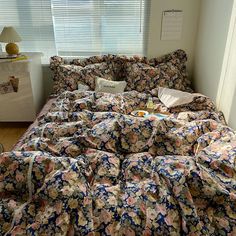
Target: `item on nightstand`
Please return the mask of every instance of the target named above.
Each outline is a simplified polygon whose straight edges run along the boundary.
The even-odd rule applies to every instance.
[[[11,62],[23,60],[27,60],[29,58],[25,55],[21,55],[21,54],[11,56],[7,54],[0,54],[0,62]]]
[[[9,81],[0,83],[0,94],[5,94],[14,92],[18,92],[19,80],[19,78],[17,78],[14,76],[9,76],[8,80]]]
[[[19,82],[19,78],[17,78],[14,76],[10,76],[9,81],[10,79],[10,82],[12,85],[14,92],[18,92]]]
[[[14,28],[10,26],[11,27],[4,27],[0,35],[0,42],[2,42],[7,43],[6,48],[5,46],[6,51],[10,56],[14,55],[18,55],[19,53],[19,48],[17,44],[14,43],[16,42],[20,42],[22,40],[18,33],[16,32]]]

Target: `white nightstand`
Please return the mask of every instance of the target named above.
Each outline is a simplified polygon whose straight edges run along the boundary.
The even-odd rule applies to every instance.
[[[19,79],[19,83],[18,92],[7,93],[5,94],[0,94],[0,122],[13,122],[34,121],[38,112],[39,112],[42,107],[44,99],[41,59],[42,53],[22,53],[23,55],[27,55],[28,59],[26,60],[12,61],[0,60],[0,83],[7,82],[10,76],[14,76]]]

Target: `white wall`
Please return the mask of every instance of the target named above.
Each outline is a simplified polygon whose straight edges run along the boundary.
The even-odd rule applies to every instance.
[[[202,93],[210,97],[215,101],[217,95],[218,87],[221,75],[226,45],[232,10],[234,0],[202,0],[200,11],[199,27],[195,52],[194,75],[194,86],[197,91]]]
[[[229,29],[224,58],[221,76],[218,88],[217,99],[217,104],[219,109],[223,111],[226,120],[230,126],[236,130],[236,74],[236,0],[235,0],[232,11]]]
[[[199,11],[201,0],[151,0],[151,6],[149,28],[149,37],[147,51],[147,57],[155,57],[173,51],[177,49],[183,49],[187,52],[188,56],[188,69],[190,77],[191,77],[193,69],[193,63],[195,43],[198,26]],[[173,9],[178,10],[182,10],[184,14],[184,18],[182,39],[177,41],[161,41],[160,38],[161,32],[162,12],[166,10],[171,10]]]

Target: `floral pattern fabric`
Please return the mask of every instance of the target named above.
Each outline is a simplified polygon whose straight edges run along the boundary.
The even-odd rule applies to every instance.
[[[69,61],[57,56],[51,57],[50,67],[53,71],[54,87],[54,93],[58,94],[65,91],[73,91],[77,89],[79,83],[85,84],[89,86],[92,91],[95,87],[95,78],[98,76],[110,80],[125,80],[127,83],[127,91],[135,90],[141,92],[147,92],[159,86],[171,88],[186,91],[192,91],[190,87],[190,82],[187,78],[186,65],[187,58],[186,53],[182,50],[178,50],[158,58],[148,59],[145,57],[136,56],[130,57],[126,56],[112,55],[95,56],[84,59],[85,60],[76,59]]]
[[[32,128],[20,146],[12,152],[0,154],[0,235],[133,235],[236,235],[236,182],[235,178],[236,138],[234,131],[225,124],[222,114],[216,110],[214,104],[206,97],[198,97],[188,104],[169,109],[161,103],[153,90],[150,94],[133,91],[120,94],[107,94],[103,93],[70,91],[61,94],[55,99],[48,112],[38,118],[38,125]],[[158,112],[170,112],[169,116],[161,120],[154,118],[140,118],[131,116],[130,111],[137,109],[144,109],[149,96],[152,96]]]

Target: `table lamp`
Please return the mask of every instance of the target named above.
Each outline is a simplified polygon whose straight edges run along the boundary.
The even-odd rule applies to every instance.
[[[20,42],[22,40],[21,38],[14,28],[14,27],[9,26],[11,27],[4,27],[0,35],[0,42],[8,43],[7,44],[5,48],[7,53],[11,56],[19,54],[19,48],[17,44],[14,43],[16,42]]]

